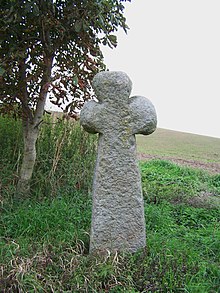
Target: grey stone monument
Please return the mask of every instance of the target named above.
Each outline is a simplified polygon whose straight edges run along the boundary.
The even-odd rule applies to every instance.
[[[144,209],[141,183],[141,179],[136,156],[136,145],[135,134],[142,134],[147,135],[152,133],[156,128],[157,119],[155,109],[151,102],[147,98],[140,96],[129,97],[132,87],[132,83],[128,76],[122,72],[112,72],[107,71],[96,74],[93,81],[93,86],[99,102],[90,101],[85,104],[80,115],[80,120],[81,124],[85,130],[91,133],[99,133],[98,150],[93,186],[93,202],[91,232],[90,245],[90,252],[103,252],[107,250],[114,251],[125,251],[134,252],[140,248],[145,247],[146,241]]]

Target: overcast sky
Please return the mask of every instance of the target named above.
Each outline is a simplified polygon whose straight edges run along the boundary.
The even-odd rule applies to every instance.
[[[220,137],[220,10],[220,0],[133,0],[126,4],[125,16],[130,29],[127,35],[121,30],[118,34],[118,45],[116,49],[103,48],[105,62],[110,70],[119,70],[124,71],[131,77],[133,84],[132,95],[142,95],[150,98],[155,106],[158,117],[158,127],[212,136]]]

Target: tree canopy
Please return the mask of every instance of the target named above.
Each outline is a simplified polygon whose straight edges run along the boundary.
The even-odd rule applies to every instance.
[[[126,32],[127,28],[123,14],[124,6],[123,1],[117,0],[26,0],[3,0],[0,9],[0,57],[1,95],[0,100],[1,110],[8,110],[15,103],[22,106],[22,111],[29,119],[33,118],[33,110],[40,106],[38,104],[49,91],[49,96],[54,104],[61,106],[64,100],[66,105],[65,111],[74,111],[75,107],[81,107],[85,100],[91,98],[91,80],[98,71],[104,69],[103,57],[100,48],[100,43],[114,48],[118,44],[114,32],[121,26]]]

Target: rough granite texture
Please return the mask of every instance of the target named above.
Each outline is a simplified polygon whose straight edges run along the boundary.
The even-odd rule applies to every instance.
[[[132,87],[132,83],[128,76],[122,72],[113,72],[106,71],[97,74],[93,81],[93,86],[99,102],[90,101],[85,104],[80,115],[80,121],[85,130],[91,133],[99,133],[98,153],[94,176],[93,191],[93,203],[90,246],[90,252],[98,252],[107,250],[114,251],[128,251],[133,252],[146,246],[146,238],[143,200],[140,174],[136,157],[136,145],[135,134],[151,134],[156,128],[157,119],[155,110],[152,104],[147,98],[139,96],[129,97]]]

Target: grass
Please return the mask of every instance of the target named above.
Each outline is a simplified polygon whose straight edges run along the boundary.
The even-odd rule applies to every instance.
[[[195,170],[190,168],[179,166],[168,161],[152,160],[147,163],[141,162],[140,164],[142,172],[142,181],[143,193],[146,198],[146,202],[151,202],[160,203],[167,200],[173,203],[190,203],[202,207],[204,203],[205,207],[207,207],[213,203],[213,206],[218,206],[220,190],[220,174],[210,176],[207,172],[200,170]],[[198,197],[201,197],[201,200],[197,202]]]
[[[164,158],[169,157],[181,159],[195,160],[201,162],[209,162],[220,163],[220,139],[206,136],[192,134],[163,129],[157,129],[152,135],[148,136],[138,135],[137,138],[138,152],[144,154],[157,155]]]
[[[92,136],[85,132],[82,132],[78,122],[73,123],[67,120],[59,121],[53,124],[50,116],[45,116],[41,129],[37,143],[37,158],[34,171],[32,183],[31,182],[32,197],[40,199],[57,196],[64,192],[71,193],[71,190],[83,190],[90,191],[92,180],[92,174],[94,166],[96,145],[96,135]],[[6,117],[0,117],[0,139],[2,147],[0,149],[0,170],[2,170],[2,175],[0,179],[0,186],[2,190],[2,196],[0,193],[0,199],[10,197],[11,193],[15,191],[15,187],[18,176],[19,167],[21,163],[22,153],[23,150],[21,124],[19,120],[15,121]]]
[[[38,150],[44,158],[38,159],[36,170],[37,174],[33,179],[32,188],[33,198],[24,200],[18,204],[13,202],[14,177],[17,171],[16,163],[17,159],[16,154],[13,159],[8,153],[1,152],[1,160],[9,171],[4,171],[1,176],[1,181],[4,188],[0,210],[0,292],[109,292],[113,293],[124,292],[132,293],[145,292],[167,292],[214,293],[219,292],[220,284],[220,208],[219,204],[220,192],[220,175],[211,175],[203,171],[178,166],[167,161],[156,160],[140,163],[144,198],[147,239],[147,248],[133,254],[123,253],[114,253],[101,257],[88,254],[92,202],[90,192],[91,187],[92,165],[94,161],[94,154],[95,142],[92,137],[82,138],[84,134],[77,128],[77,135],[62,135],[66,132],[63,128],[70,127],[64,125],[55,131],[48,123],[44,125],[38,145]],[[70,139],[69,143],[63,143],[58,162],[56,161],[57,147],[60,143],[61,136]],[[10,142],[7,152],[13,153],[12,149],[17,146],[17,155],[19,155],[18,146]],[[77,156],[82,155],[77,163],[71,164],[74,157],[72,150]],[[83,166],[89,166],[86,174],[80,175]],[[10,133],[14,131],[11,126],[7,136],[10,141]],[[55,169],[53,162],[57,162]]]

